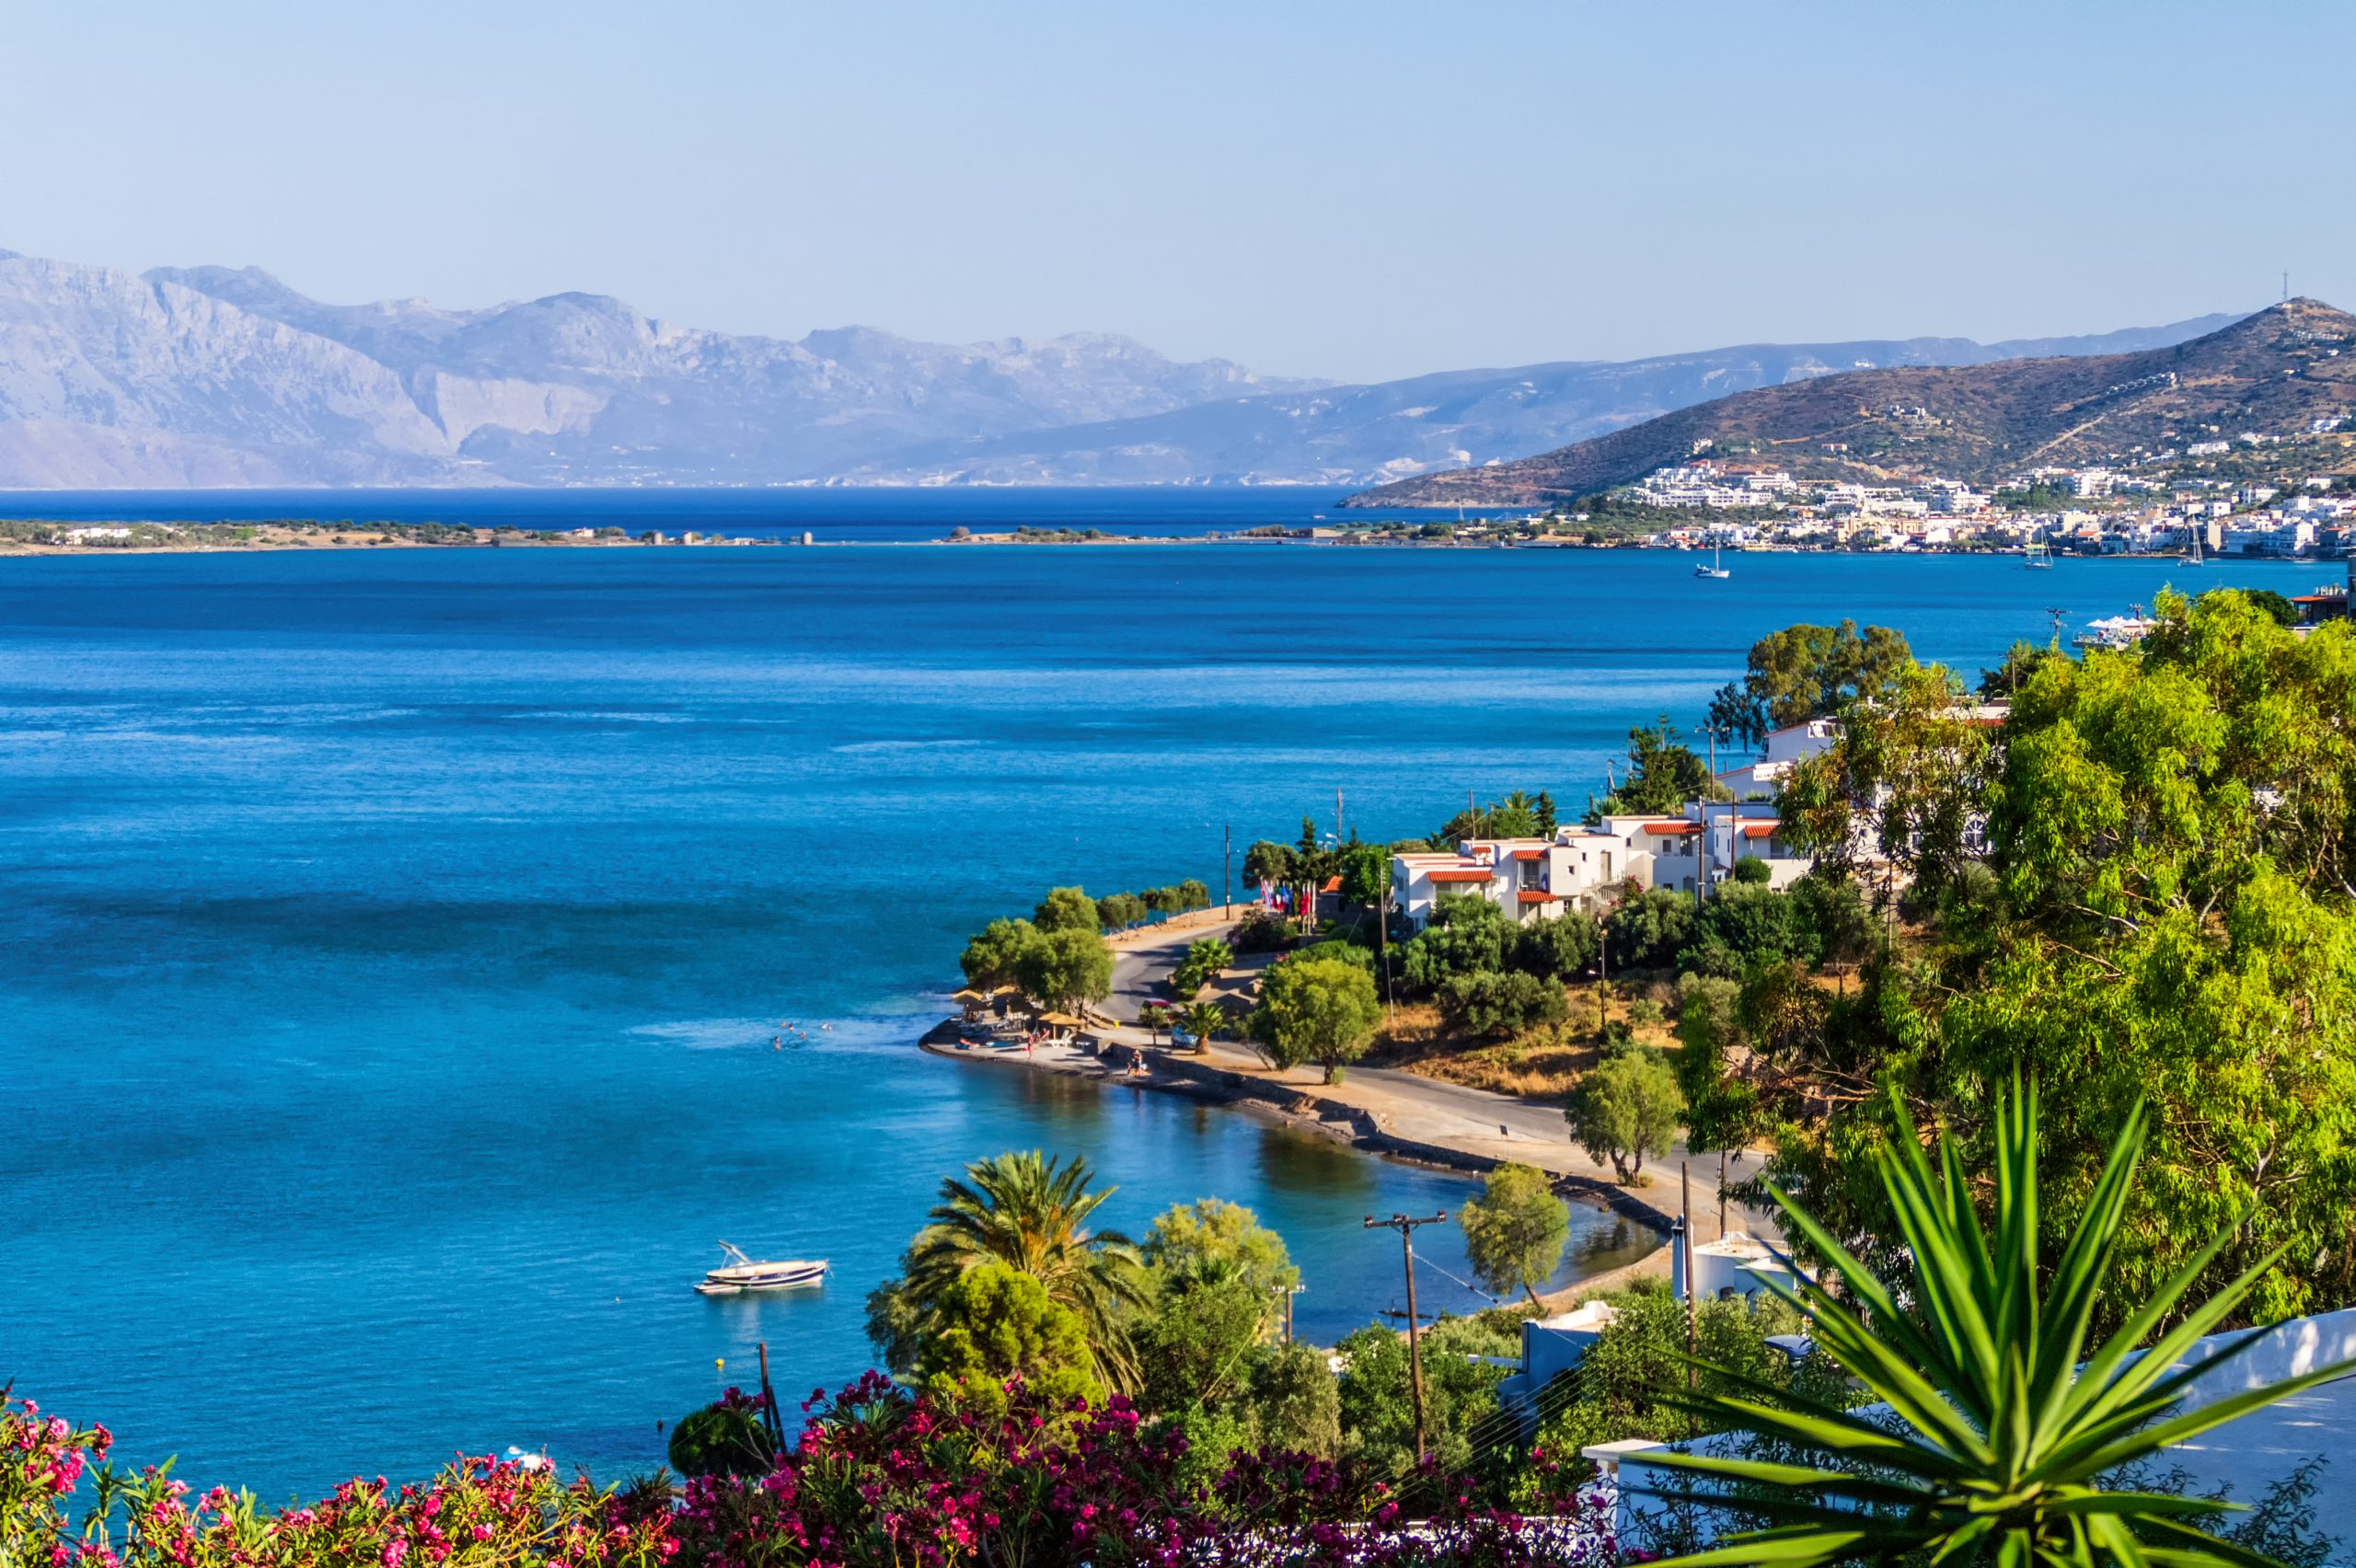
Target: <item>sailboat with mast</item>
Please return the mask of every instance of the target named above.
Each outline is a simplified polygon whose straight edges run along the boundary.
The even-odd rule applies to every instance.
[[[2200,530],[2196,526],[2187,530],[2188,549],[2179,558],[2179,565],[2197,568],[2206,565],[2202,551],[2202,541]]]
[[[2045,541],[2040,536],[2028,539],[2023,548],[2023,566],[2027,569],[2049,570],[2053,567],[2053,559]]]
[[[1693,574],[1698,578],[1711,580],[1725,580],[1730,578],[1730,571],[1720,564],[1720,543],[1713,539],[1713,561],[1707,565],[1696,564]]]

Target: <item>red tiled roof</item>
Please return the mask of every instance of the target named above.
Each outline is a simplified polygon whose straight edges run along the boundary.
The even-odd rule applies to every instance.
[[[1642,831],[1650,834],[1664,836],[1676,836],[1698,832],[1698,824],[1688,822],[1658,822],[1643,824]]]
[[[1428,880],[1438,882],[1484,882],[1492,879],[1496,872],[1484,868],[1440,868],[1426,872]]]
[[[1514,859],[1520,861],[1537,861],[1544,859],[1545,851],[1542,849],[1519,849],[1514,852]]]
[[[1780,824],[1774,821],[1745,823],[1742,826],[1742,831],[1745,836],[1754,838],[1771,837],[1777,830]]]
[[[1547,891],[1523,889],[1519,894],[1519,902],[1524,905],[1531,905],[1559,900],[1563,895]]]

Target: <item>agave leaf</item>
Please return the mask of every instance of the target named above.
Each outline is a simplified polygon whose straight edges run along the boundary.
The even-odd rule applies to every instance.
[[[1875,1538],[1871,1532],[1857,1528],[1843,1529],[1796,1528],[1792,1530],[1751,1532],[1725,1547],[1669,1559],[1653,1564],[1651,1568],[1712,1568],[1720,1564],[1784,1564],[1790,1568],[1837,1561]]]

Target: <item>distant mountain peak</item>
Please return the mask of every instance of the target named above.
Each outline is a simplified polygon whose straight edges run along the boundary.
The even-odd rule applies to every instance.
[[[406,297],[343,306],[310,299],[260,266],[159,268],[142,274],[0,253],[0,487],[262,485],[1308,482],[1340,488],[1467,465],[1500,464],[1727,394],[1817,378],[1851,365],[1978,363],[2008,352],[1955,340],[1743,347],[1619,363],[1593,362],[1452,372],[1367,386],[1270,377],[1227,360],[1177,361],[1131,337],[1099,330],[942,345],[858,324],[812,332],[799,341],[718,332],[656,320],[614,296],[578,291],[466,310]],[[2174,344],[2217,322],[2038,343],[2046,352],[2086,352]]]

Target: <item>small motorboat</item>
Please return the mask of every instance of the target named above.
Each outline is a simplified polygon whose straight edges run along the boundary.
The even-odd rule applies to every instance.
[[[830,1268],[827,1260],[754,1261],[733,1245],[723,1240],[719,1243],[729,1262],[712,1270],[694,1287],[698,1293],[711,1296],[740,1294],[745,1292],[813,1286],[822,1284]]]

